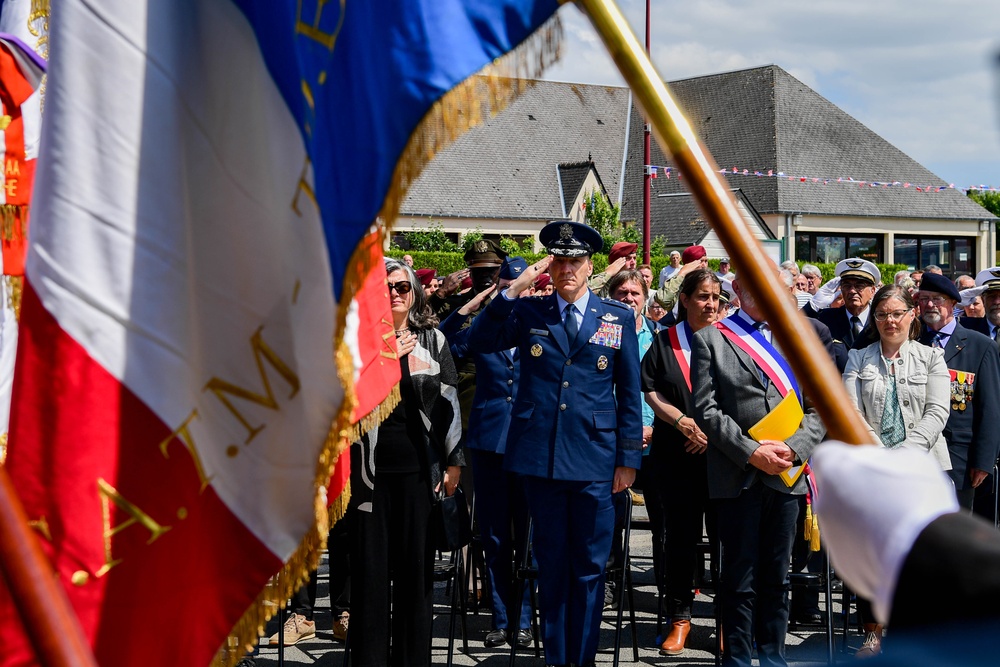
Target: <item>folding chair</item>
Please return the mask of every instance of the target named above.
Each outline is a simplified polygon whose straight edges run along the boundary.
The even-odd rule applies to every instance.
[[[633,662],[639,662],[639,656],[633,590],[630,563],[630,543],[632,519],[632,495],[626,492],[620,495],[624,506],[624,523],[622,553],[622,562],[608,569],[606,575],[607,579],[615,581],[616,587],[615,591],[617,606],[613,663],[614,667],[618,667],[620,654],[622,627],[624,608],[623,599],[627,591],[629,611],[629,617],[633,648]]]

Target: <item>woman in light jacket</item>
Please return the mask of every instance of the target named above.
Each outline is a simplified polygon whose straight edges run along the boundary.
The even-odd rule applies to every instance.
[[[865,348],[851,350],[843,377],[848,392],[868,425],[873,442],[891,449],[906,448],[929,453],[945,471],[951,468],[947,445],[942,433],[949,414],[950,377],[942,351],[916,342],[920,329],[913,298],[905,288],[887,284],[876,293],[870,305],[868,328],[874,327],[879,339]],[[882,626],[871,622],[870,606],[859,599],[859,613],[864,624],[866,638],[858,652],[859,657],[876,655],[880,652]],[[861,336],[874,333],[866,330]]]
[[[946,442],[942,434],[949,412],[949,375],[941,350],[916,343],[920,328],[913,299],[907,291],[893,284],[880,289],[872,300],[868,327],[875,327],[879,340],[862,349],[851,350],[843,378],[848,391],[869,426],[874,442],[889,448],[903,447],[931,453],[945,471],[951,468]]]

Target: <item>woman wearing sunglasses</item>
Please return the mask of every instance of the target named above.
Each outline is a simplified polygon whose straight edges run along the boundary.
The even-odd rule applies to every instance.
[[[448,496],[454,493],[464,461],[455,367],[445,335],[436,329],[437,322],[413,269],[400,261],[386,259],[387,289],[393,317],[401,372],[400,402],[379,426],[370,430],[352,450],[352,505],[357,507],[352,555],[352,589],[351,650],[355,665],[428,665],[430,656],[433,582],[432,575],[434,542],[431,518],[434,496],[442,487]]]
[[[891,449],[903,448],[926,452],[946,470],[951,468],[947,445],[942,433],[949,414],[949,372],[943,357],[943,351],[916,342],[921,329],[913,298],[906,288],[890,284],[877,291],[870,305],[872,315],[862,336],[877,334],[878,340],[864,348],[851,350],[843,377],[848,392],[869,426],[872,442]],[[872,622],[870,606],[861,602],[859,608],[867,637],[858,652],[859,657],[877,655],[880,651],[882,627]]]

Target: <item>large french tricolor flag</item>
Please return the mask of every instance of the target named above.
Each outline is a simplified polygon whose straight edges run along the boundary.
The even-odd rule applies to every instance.
[[[234,664],[262,624],[316,560],[328,505],[343,505],[346,477],[340,454],[370,413],[390,405],[398,370],[381,258],[380,221],[392,222],[407,187],[433,153],[491,108],[470,103],[485,91],[494,105],[512,91],[510,83],[468,78],[519,44],[528,51],[513,69],[529,76],[553,56],[559,39],[556,24],[535,32],[555,12],[557,0],[65,0],[51,17],[49,75],[35,188],[7,464],[17,490],[102,666]],[[11,600],[0,590],[0,665],[35,664]],[[279,585],[264,586],[280,570]]]

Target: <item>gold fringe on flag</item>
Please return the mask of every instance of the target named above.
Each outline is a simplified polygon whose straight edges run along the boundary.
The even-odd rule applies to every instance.
[[[0,206],[0,238],[5,241],[23,240],[27,238],[27,231],[26,224],[28,209],[27,205],[4,204]]]
[[[353,360],[344,338],[346,318],[351,303],[374,266],[369,245],[362,243],[353,252],[349,264],[354,270],[346,272],[338,308],[333,349],[340,380],[344,389],[344,398],[333,421],[317,465],[316,524],[303,539],[296,551],[278,574],[270,580],[233,629],[232,633],[213,661],[213,667],[233,667],[247,652],[252,651],[267,622],[299,587],[306,582],[311,571],[317,567],[330,525],[342,517],[350,497],[350,484],[346,485],[339,497],[327,502],[326,487],[337,461],[353,442],[388,415],[399,403],[399,387],[395,387],[384,401],[357,424],[351,424],[351,415],[358,402],[353,380],[354,372]],[[454,87],[431,107],[411,136],[396,166],[391,184],[373,227],[380,248],[397,217],[408,189],[432,158],[466,132],[499,113],[535,82],[546,68],[558,60],[563,32],[559,16],[554,16],[515,49]]]
[[[13,309],[15,316],[15,320],[19,322],[20,318],[24,276],[4,276],[3,285],[4,295],[8,300],[8,305]]]

